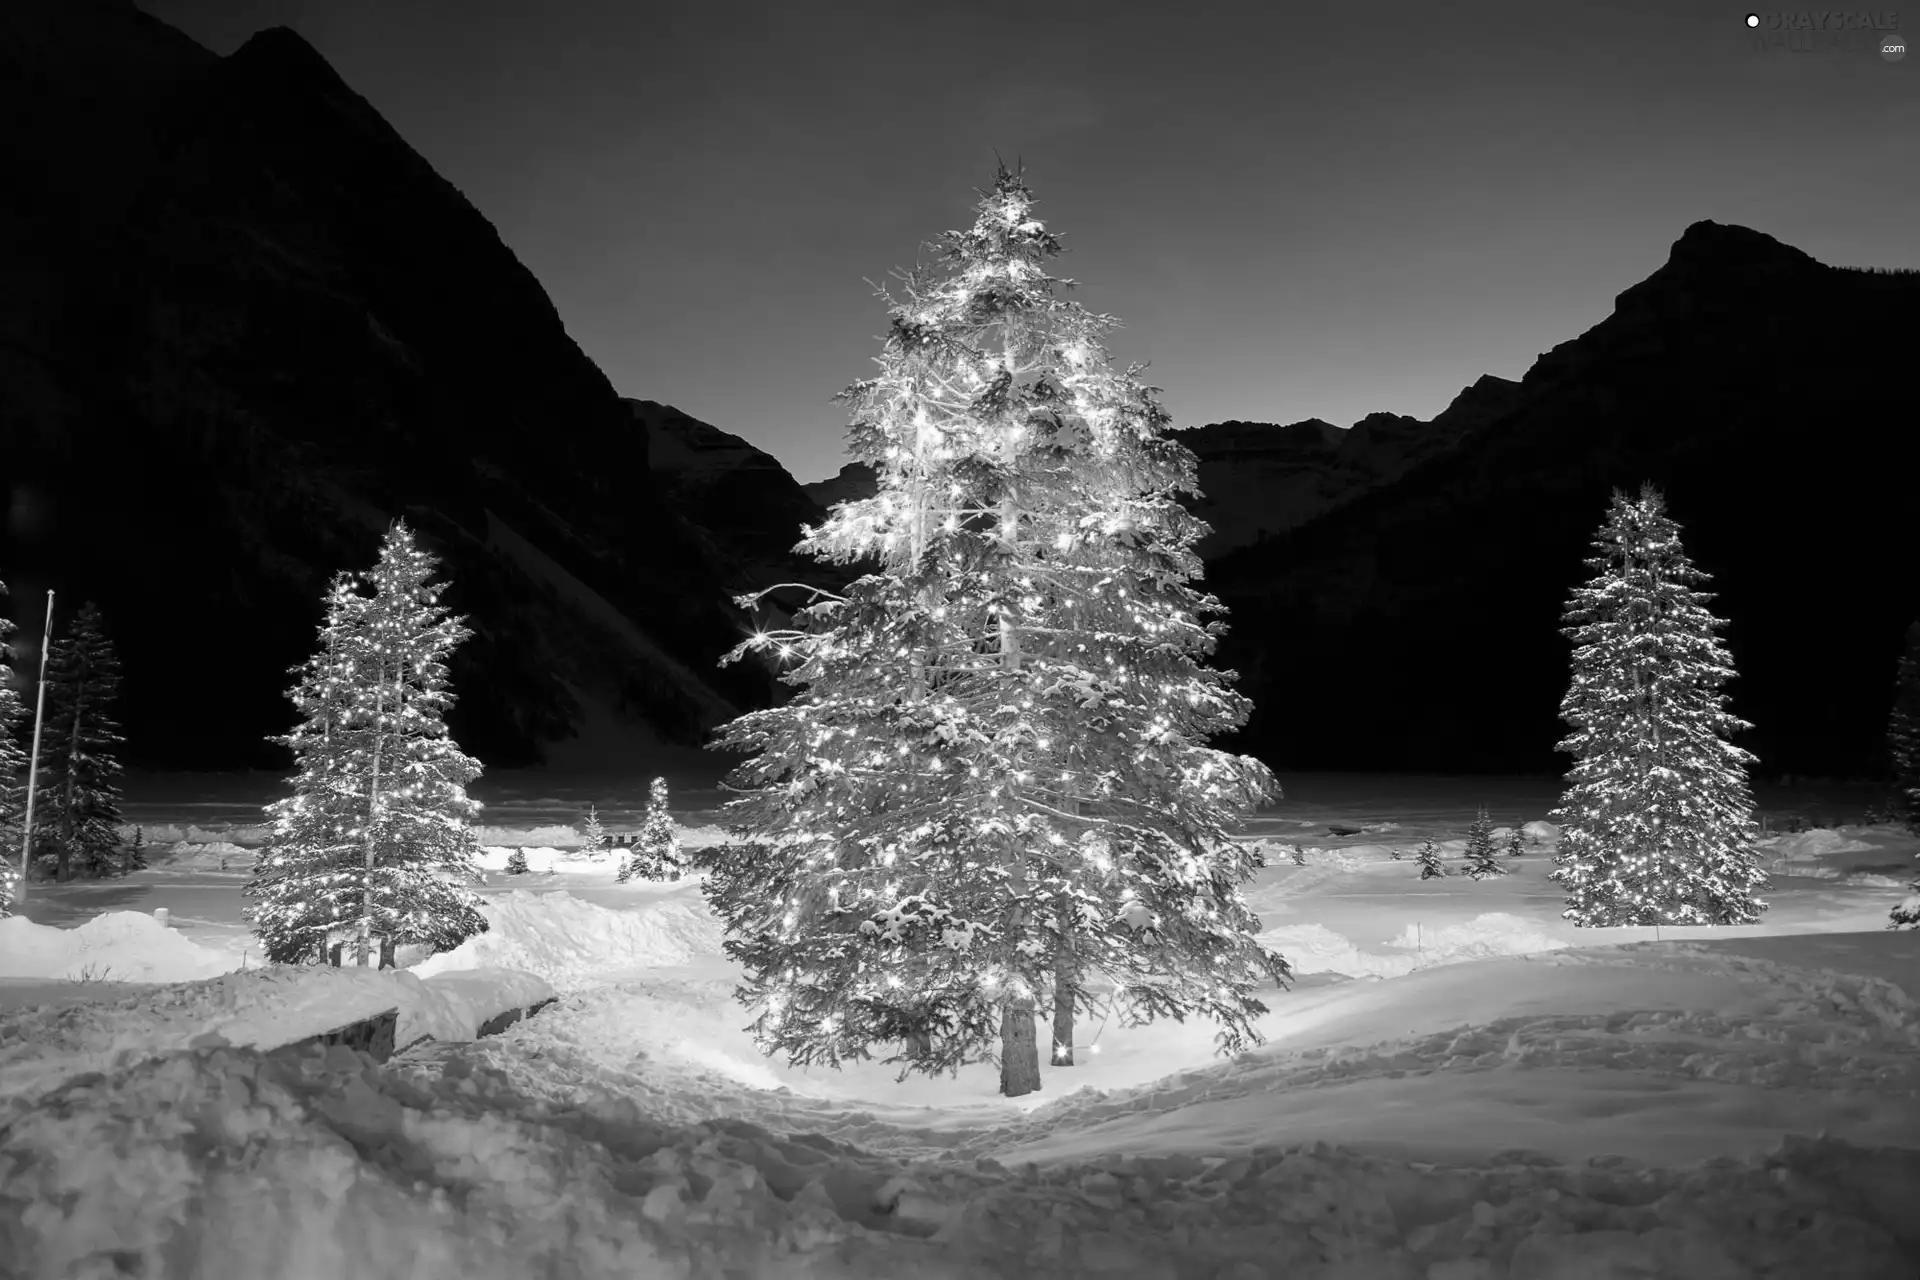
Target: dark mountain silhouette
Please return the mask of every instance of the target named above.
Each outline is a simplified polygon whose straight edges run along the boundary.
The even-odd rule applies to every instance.
[[[312,651],[322,588],[333,571],[369,564],[387,522],[404,516],[443,559],[449,602],[475,629],[455,658],[455,733],[489,765],[529,764],[574,731],[588,702],[669,741],[696,742],[708,726],[775,693],[764,669],[715,666],[746,625],[727,595],[765,573],[772,543],[796,541],[804,496],[763,484],[747,514],[707,500],[694,512],[677,506],[649,469],[647,432],[567,334],[544,291],[486,222],[293,32],[270,29],[221,59],[122,2],[19,0],[0,9],[0,161],[11,180],[0,193],[0,434],[9,518],[0,539],[0,572],[16,595],[9,611],[36,630],[41,590],[99,600],[126,665],[123,715],[134,760],[174,766],[278,765],[285,755],[262,740],[290,723],[286,671]],[[753,512],[792,528],[753,530]]]
[[[1208,559],[1296,526],[1406,472],[1412,465],[1457,443],[1465,435],[1513,406],[1520,384],[1488,375],[1466,388],[1432,421],[1375,412],[1345,430],[1315,418],[1286,425],[1234,420],[1183,429],[1179,439],[1196,455],[1199,496],[1186,504],[1213,529],[1197,548]],[[869,465],[848,462],[836,476],[800,486],[821,507],[874,494],[877,480]]]
[[[1903,370],[1920,344],[1920,276],[1834,269],[1749,228],[1700,222],[1685,230],[1664,267],[1620,295],[1610,318],[1540,357],[1515,390],[1459,437],[1397,478],[1295,528],[1210,563],[1209,584],[1234,610],[1220,662],[1239,669],[1259,711],[1240,744],[1279,766],[1447,771],[1555,769],[1571,646],[1558,632],[1565,598],[1591,572],[1582,565],[1612,490],[1651,481],[1664,490],[1696,564],[1708,573],[1737,669],[1732,708],[1756,726],[1741,742],[1760,756],[1762,772],[1867,776],[1877,772],[1899,636],[1920,609],[1920,534],[1906,454],[1916,415]]]
[[[288,726],[287,670],[310,653],[328,575],[369,563],[387,521],[404,515],[444,559],[451,603],[476,631],[456,658],[455,732],[490,766],[532,763],[587,722],[615,720],[678,743],[779,691],[764,668],[714,665],[749,625],[730,597],[778,581],[832,582],[832,570],[790,555],[801,525],[872,481],[859,467],[802,488],[762,451],[663,404],[622,400],[570,338],[545,293],[485,221],[293,32],[267,30],[221,59],[121,0],[12,0],[0,21],[0,473],[6,507],[0,562],[14,617],[36,631],[42,590],[100,601],[127,668],[122,710],[134,762],[178,768],[284,764],[264,737]],[[1483,377],[1431,421],[1376,413],[1343,433],[1324,423],[1221,423],[1188,432],[1212,521],[1208,582],[1235,610],[1221,661],[1239,668],[1260,710],[1241,743],[1283,768],[1554,769],[1568,658],[1558,619],[1613,487],[1661,484],[1698,564],[1712,574],[1740,675],[1731,689],[1767,771],[1873,772],[1902,629],[1920,612],[1910,482],[1897,460],[1915,419],[1902,374],[1920,337],[1920,276],[1828,268],[1756,231],[1701,222],[1601,325],[1542,356],[1520,383]]]

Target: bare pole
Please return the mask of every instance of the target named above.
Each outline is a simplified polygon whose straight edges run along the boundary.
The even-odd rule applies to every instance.
[[[46,668],[52,640],[52,625],[54,593],[50,588],[47,593],[47,609],[45,629],[43,636],[40,671],[36,700],[35,725],[30,763],[28,791],[23,825],[19,898],[24,903],[27,890],[30,852],[37,781],[37,766],[44,715],[44,700],[46,688]]]

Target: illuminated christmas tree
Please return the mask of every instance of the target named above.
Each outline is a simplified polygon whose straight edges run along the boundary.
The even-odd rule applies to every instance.
[[[607,836],[604,826],[598,818],[595,806],[590,805],[589,812],[581,827],[584,850],[589,858],[597,858],[604,852],[607,842]]]
[[[1750,726],[1727,712],[1723,684],[1734,675],[1729,655],[1713,632],[1723,624],[1705,607],[1712,596],[1693,588],[1708,579],[1688,561],[1660,494],[1648,485],[1636,501],[1617,491],[1588,563],[1597,575],[1573,594],[1565,618],[1574,647],[1572,680],[1560,714],[1575,732],[1558,746],[1576,757],[1560,807],[1550,818],[1563,828],[1551,878],[1570,893],[1565,918],[1580,926],[1752,923],[1767,906],[1753,895],[1768,879],[1759,865],[1746,769],[1754,758],[1725,739]]]
[[[619,880],[626,881],[636,875],[645,880],[662,880],[679,877],[681,862],[676,834],[668,808],[668,784],[664,778],[656,777],[650,785],[649,801],[630,856],[621,869]]]
[[[1061,246],[1038,220],[1023,179],[1002,169],[970,228],[942,236],[935,267],[904,274],[876,376],[849,387],[851,454],[878,472],[876,496],[841,504],[800,545],[823,560],[876,566],[841,596],[815,590],[790,629],[756,635],[734,652],[773,654],[798,696],[726,726],[717,744],[754,753],[732,776],[729,816],[743,840],[714,856],[707,893],[728,927],[760,1047],[799,1063],[868,1057],[873,1043],[897,1042],[906,1070],[933,1072],[998,1055],[1003,1094],[1017,1097],[1040,1087],[1035,1019],[1052,1004],[1055,1063],[1070,1061],[1074,1017],[1097,1007],[1089,991],[1109,985],[1127,1022],[1200,1014],[1220,1022],[1223,1051],[1257,1042],[1258,987],[1286,979],[1285,961],[1253,940],[1260,925],[1238,892],[1260,856],[1226,830],[1278,789],[1264,765],[1206,747],[1209,737],[1242,725],[1249,708],[1224,673],[1201,666],[1223,631],[1218,603],[1192,586],[1201,568],[1191,546],[1206,530],[1178,501],[1194,488],[1195,465],[1136,366],[1118,373],[1098,340],[1114,323],[1058,296],[1070,284],[1045,270]]]
[[[64,637],[53,644],[47,663],[46,725],[43,736],[41,809],[35,814],[36,841],[43,830],[57,857],[57,878],[64,882],[75,872],[95,877],[120,870],[120,797],[117,779],[122,771],[113,751],[123,740],[111,712],[120,681],[118,658],[105,634],[98,607],[89,601],[78,612]]]
[[[473,859],[479,848],[471,823],[479,808],[465,790],[481,768],[449,738],[443,716],[452,702],[445,657],[470,633],[437,602],[442,587],[429,581],[435,563],[397,521],[384,539],[375,568],[361,575],[339,575],[329,591],[319,653],[300,669],[291,696],[301,721],[281,742],[293,749],[298,770],[292,796],[267,807],[272,829],[246,893],[262,902],[249,912],[271,962],[310,962],[351,937],[359,965],[369,965],[376,936],[383,968],[401,943],[447,950],[487,928],[478,897],[463,885],[477,879]]]
[[[12,682],[10,637],[17,627],[10,619],[0,617],[0,918],[10,914],[15,900],[18,875],[16,861],[20,855],[27,763],[27,753],[19,738],[29,719],[28,712]],[[0,582],[0,597],[6,594],[5,584]]]
[[[1466,856],[1468,864],[1467,874],[1476,881],[1489,876],[1498,876],[1506,874],[1506,870],[1498,862],[1494,845],[1493,826],[1487,810],[1481,806],[1474,822],[1470,825],[1467,842]]]
[[[1905,646],[1897,668],[1895,701],[1890,715],[1887,735],[1893,782],[1892,813],[1911,833],[1920,834],[1920,621],[1907,630]]]

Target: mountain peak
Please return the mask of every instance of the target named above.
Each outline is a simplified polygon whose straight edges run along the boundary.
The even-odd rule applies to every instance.
[[[1809,255],[1766,234],[1743,226],[1700,220],[1688,226],[1672,248],[1667,266],[1728,269],[1777,268],[1802,268],[1820,265]]]

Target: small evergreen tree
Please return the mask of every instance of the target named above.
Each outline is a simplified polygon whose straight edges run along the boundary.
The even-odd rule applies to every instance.
[[[64,637],[54,643],[47,658],[46,725],[43,735],[44,810],[36,815],[36,827],[44,830],[56,854],[57,880],[68,881],[73,875],[100,876],[115,872],[121,825],[119,779],[122,769],[113,752],[123,740],[111,711],[120,683],[119,661],[104,631],[98,607],[89,601],[77,612]]]
[[[1525,839],[1523,825],[1518,823],[1509,832],[1504,853],[1509,857],[1521,857],[1524,851]]]
[[[585,847],[590,858],[598,859],[605,851],[607,840],[605,828],[598,818],[595,807],[590,804],[589,813],[580,828]]]
[[[319,654],[295,672],[300,679],[289,693],[302,718],[291,734],[274,740],[292,748],[298,769],[292,796],[268,806],[272,829],[246,893],[261,903],[249,913],[270,962],[309,962],[354,935],[359,965],[370,965],[374,937],[380,937],[380,963],[386,968],[399,944],[423,944],[443,951],[488,928],[477,895],[460,883],[476,881],[477,840],[471,824],[480,807],[466,792],[481,767],[450,740],[443,718],[452,700],[445,658],[470,633],[438,603],[441,586],[430,582],[435,563],[399,521],[386,536],[372,571],[337,577],[329,592]]]
[[[1442,862],[1439,852],[1433,840],[1429,837],[1423,843],[1416,860],[1419,867],[1421,880],[1444,877],[1449,874]]]
[[[1391,860],[1398,861],[1405,860],[1405,850],[1397,845],[1389,847],[1389,856]]]
[[[1476,881],[1489,876],[1498,876],[1506,874],[1505,868],[1501,866],[1496,856],[1493,834],[1493,825],[1487,810],[1482,805],[1469,829],[1466,854],[1469,865],[1466,873]]]
[[[1636,501],[1617,491],[1587,564],[1597,573],[1568,603],[1565,633],[1574,641],[1573,676],[1560,715],[1575,731],[1558,748],[1577,757],[1559,808],[1551,817],[1563,830],[1551,878],[1569,891],[1566,918],[1580,926],[1752,923],[1767,906],[1753,894],[1768,878],[1759,863],[1746,769],[1754,758],[1725,739],[1751,726],[1728,713],[1721,686],[1734,675],[1729,656],[1713,632],[1722,625],[1705,607],[1712,595],[1693,589],[1708,577],[1691,566],[1659,492],[1646,485]]]
[[[144,848],[143,827],[134,825],[132,840],[123,845],[125,853],[124,872],[130,874],[135,871],[147,868],[148,864]]]
[[[656,777],[650,785],[649,798],[639,833],[621,878],[627,879],[635,875],[647,880],[677,879],[681,868],[681,857],[674,825],[668,810],[668,784],[664,778]]]
[[[1920,834],[1920,622],[1915,622],[1906,633],[1905,647],[1897,667],[1895,700],[1890,714],[1887,736],[1892,776],[1892,793],[1889,806],[1893,816],[1914,834]]]
[[[1302,846],[1297,842],[1292,845],[1291,852],[1292,865],[1301,866],[1307,866],[1306,852]]]
[[[510,853],[504,868],[505,874],[512,875],[524,875],[529,873],[528,861],[524,849],[515,847]]]

